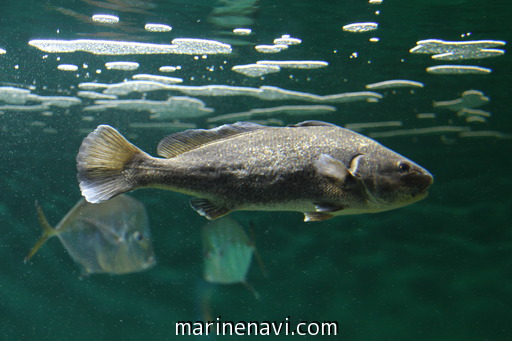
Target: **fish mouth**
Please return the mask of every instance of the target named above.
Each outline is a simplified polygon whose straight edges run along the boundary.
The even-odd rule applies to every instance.
[[[433,184],[434,180],[433,176],[427,172],[416,172],[404,176],[402,179],[406,186],[414,190],[414,196],[426,196],[428,193],[428,188]]]
[[[419,188],[419,192],[422,193],[427,193],[428,191],[428,190],[433,183],[434,182],[433,177],[429,175],[430,176],[423,176],[423,181],[422,179],[423,185]]]
[[[425,199],[428,195],[430,193],[426,190],[424,190],[424,191],[413,194],[413,201],[416,202]]]

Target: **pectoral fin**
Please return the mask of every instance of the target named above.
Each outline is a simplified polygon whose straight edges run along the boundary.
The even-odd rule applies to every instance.
[[[322,221],[327,220],[334,217],[333,215],[327,213],[321,212],[305,212],[304,215],[304,222]]]
[[[190,203],[192,208],[199,214],[205,217],[209,220],[213,220],[221,217],[225,215],[230,213],[231,211],[230,209],[213,203],[207,199],[195,198],[190,200]]]
[[[328,177],[340,182],[345,182],[347,178],[352,176],[350,172],[346,166],[340,161],[327,154],[321,154],[319,158],[315,163],[315,167],[317,172],[321,175]]]
[[[361,180],[356,174],[362,155],[356,155],[352,160],[349,168],[342,162],[326,154],[321,154],[319,158],[314,165],[318,174],[331,179],[339,186],[345,190],[356,188],[364,185]]]

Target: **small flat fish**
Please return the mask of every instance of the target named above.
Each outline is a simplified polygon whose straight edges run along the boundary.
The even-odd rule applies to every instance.
[[[43,229],[43,234],[26,257],[25,262],[29,260],[50,237],[57,236],[74,261],[83,268],[82,277],[94,273],[125,274],[144,270],[153,266],[156,262],[152,245],[149,227],[149,223],[145,208],[139,201],[126,195],[121,195],[102,204],[91,204],[81,198],[54,229],[50,226],[39,204],[36,205],[39,221]]]
[[[254,250],[254,246],[241,226],[234,220],[228,217],[224,217],[207,224],[203,227],[202,233],[204,256],[204,278],[207,282],[225,284],[241,283],[245,282],[247,273],[250,266]]]
[[[271,127],[245,122],[224,125],[210,130],[196,129],[188,130],[165,137],[158,146],[158,154],[164,158],[152,157],[129,142],[115,129],[107,125],[100,125],[83,140],[77,156],[78,178],[82,195],[91,203],[103,202],[122,193],[145,187],[161,188],[183,193],[196,197],[191,200],[191,207],[211,221],[236,210],[297,211],[304,213],[304,221],[321,221],[340,215],[380,212],[406,206],[426,197],[428,188],[433,182],[433,176],[419,165],[373,140],[350,130],[328,123],[317,121],[307,121],[287,127]]]

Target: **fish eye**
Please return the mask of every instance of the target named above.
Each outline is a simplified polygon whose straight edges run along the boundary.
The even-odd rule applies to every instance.
[[[137,231],[133,233],[133,235],[134,239],[138,241],[142,241],[144,238],[142,234],[139,232]]]
[[[411,167],[408,163],[404,162],[398,162],[398,168],[399,172],[404,173],[410,172],[409,171]]]

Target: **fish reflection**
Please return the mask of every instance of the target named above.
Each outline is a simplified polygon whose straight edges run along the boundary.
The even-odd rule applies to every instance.
[[[232,28],[253,26],[255,20],[254,18],[259,9],[259,0],[218,0],[215,5],[207,20],[208,21],[217,25],[220,27],[234,29]]]
[[[144,270],[153,266],[156,262],[150,237],[149,224],[145,208],[142,203],[126,195],[122,195],[107,202],[100,204],[90,204],[81,198],[77,203],[58,224],[56,228],[52,228],[48,222],[40,206],[36,203],[39,221],[43,229],[43,234],[26,257],[25,262],[29,260],[50,237],[57,236],[76,263],[80,264],[83,269],[82,276],[94,273],[125,274]]]

